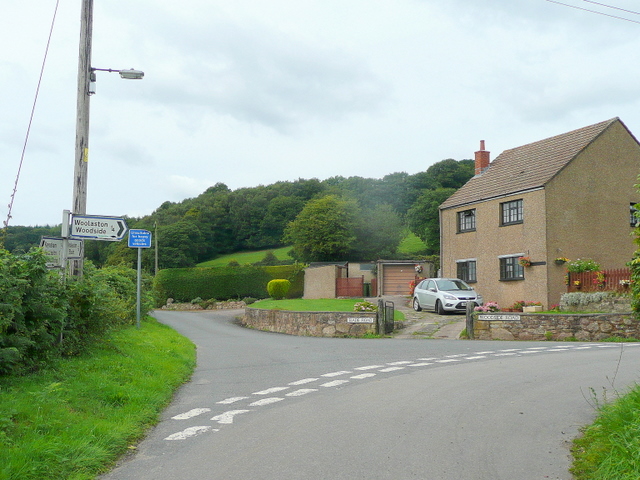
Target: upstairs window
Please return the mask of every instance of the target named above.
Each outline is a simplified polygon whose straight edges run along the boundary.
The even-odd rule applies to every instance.
[[[457,213],[458,219],[458,233],[467,232],[476,230],[476,211],[477,210],[473,209],[462,211]]]
[[[519,262],[519,258],[524,254],[517,254],[519,255],[505,256],[499,258],[500,264],[500,281],[520,280],[524,280],[524,268]]]
[[[477,282],[476,267],[476,259],[471,259],[469,260],[461,260],[457,261],[457,278],[458,278],[468,283],[472,283]]]
[[[500,204],[501,222],[500,224],[504,226],[509,225],[518,224],[523,222],[523,199],[506,202]]]

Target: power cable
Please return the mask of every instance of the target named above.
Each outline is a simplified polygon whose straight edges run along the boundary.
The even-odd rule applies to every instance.
[[[601,3],[591,0],[582,0],[588,3],[590,3],[613,9],[618,10],[637,15],[640,15],[640,12],[638,12],[618,7],[606,4]]]
[[[7,219],[3,223],[2,235],[0,237],[0,247],[4,247],[4,241],[6,237],[9,223],[16,194],[21,171],[23,166],[26,149],[35,112],[35,109],[38,98],[50,45],[55,22],[59,4],[59,0],[56,0],[56,3],[44,55],[36,90],[33,104],[29,120],[18,169],[12,193],[10,197],[11,199],[8,208]]]
[[[613,18],[630,22],[640,24],[640,21],[633,20],[628,18],[619,16],[613,15],[608,14],[594,10],[584,8],[554,0],[546,0],[546,1],[560,5],[588,12]],[[611,8],[615,8],[620,10],[624,10],[616,7],[612,7],[607,5],[603,5]],[[637,13],[631,11],[629,13]],[[589,2],[592,3],[598,3],[596,2]],[[583,1],[589,1],[585,0]]]

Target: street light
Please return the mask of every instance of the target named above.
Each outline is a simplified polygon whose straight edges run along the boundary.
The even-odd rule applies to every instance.
[[[128,70],[101,69],[91,67],[92,29],[93,19],[93,0],[82,0],[80,42],[79,50],[76,131],[75,155],[72,214],[86,215],[88,151],[89,121],[89,100],[91,95],[95,93],[96,71],[118,72],[123,79],[142,79],[145,74],[141,71],[132,69]],[[81,276],[83,259],[74,262],[71,273]]]

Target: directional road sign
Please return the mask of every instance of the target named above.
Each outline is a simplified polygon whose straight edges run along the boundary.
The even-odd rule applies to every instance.
[[[71,218],[70,233],[70,237],[109,241],[119,241],[123,239],[127,230],[126,222],[123,218],[103,216],[80,215],[72,214]]]
[[[64,244],[64,240],[62,238],[41,236],[40,248],[43,248],[44,252],[47,257],[46,267],[53,268],[62,266],[62,261]],[[78,259],[83,258],[83,241],[76,239],[69,239],[67,243],[67,259]]]
[[[151,248],[151,232],[146,230],[138,229],[129,229],[128,247],[135,248]]]

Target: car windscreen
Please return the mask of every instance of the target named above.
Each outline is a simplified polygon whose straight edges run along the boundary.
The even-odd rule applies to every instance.
[[[437,283],[438,289],[442,291],[465,290],[472,290],[472,288],[461,280],[439,280],[435,283]]]

